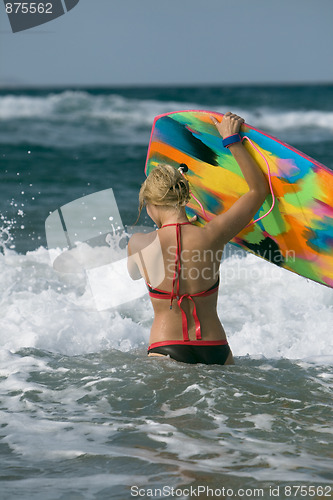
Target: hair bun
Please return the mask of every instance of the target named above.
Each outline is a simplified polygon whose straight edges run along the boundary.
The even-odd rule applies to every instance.
[[[181,173],[185,173],[189,170],[187,165],[185,163],[181,163],[178,169]]]

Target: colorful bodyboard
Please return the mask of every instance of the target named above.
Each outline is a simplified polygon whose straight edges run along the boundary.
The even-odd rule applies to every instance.
[[[283,142],[244,123],[241,129],[241,136],[249,138],[253,144],[245,138],[243,143],[262,170],[267,174],[266,158],[270,169],[275,205],[268,215],[241,231],[231,242],[275,264],[314,281],[333,288],[333,172],[323,165]],[[198,215],[198,225],[203,225],[215,216],[227,210],[248,188],[240,169],[229,150],[223,147],[221,138],[210,118],[212,115],[219,120],[224,116],[220,113],[205,111],[180,111],[155,117],[152,130],[146,164],[146,176],[157,164],[166,163],[178,168],[181,163],[185,163],[189,169],[185,175],[189,182],[191,191],[193,195],[186,209],[189,216]],[[273,202],[270,194],[256,215],[255,220],[268,212]]]

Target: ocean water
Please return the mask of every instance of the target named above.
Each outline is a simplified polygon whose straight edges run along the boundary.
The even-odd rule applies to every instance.
[[[146,294],[117,308],[98,310],[87,299],[87,282],[80,276],[68,278],[53,268],[45,233],[45,219],[58,208],[81,197],[112,188],[123,223],[130,226],[136,220],[138,188],[144,179],[143,170],[152,122],[156,114],[183,109],[231,110],[242,115],[248,123],[280,138],[333,169],[333,85],[311,86],[274,86],[66,89],[0,89],[0,153],[1,169],[0,200],[0,499],[73,500],[149,498],[265,498],[333,498],[332,409],[333,357],[333,290],[274,266],[250,254],[228,251],[222,265],[218,310],[235,356],[236,366],[189,366],[166,359],[147,359],[146,351],[153,310]],[[152,225],[143,214],[141,225]]]

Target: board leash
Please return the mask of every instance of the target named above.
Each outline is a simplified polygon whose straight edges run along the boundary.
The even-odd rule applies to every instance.
[[[242,143],[245,139],[248,140],[251,145],[259,154],[263,159],[267,167],[268,179],[270,190],[272,197],[272,204],[269,210],[262,216],[255,220],[250,222],[246,227],[247,227],[259,221],[271,213],[275,205],[275,196],[273,190],[271,179],[271,173],[270,169],[269,164],[266,158],[262,153],[256,146],[248,136],[244,136],[242,139]]]

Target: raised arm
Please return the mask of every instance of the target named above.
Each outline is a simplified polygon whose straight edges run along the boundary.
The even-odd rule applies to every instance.
[[[228,211],[217,216],[205,226],[207,233],[212,240],[218,240],[220,244],[225,244],[240,232],[252,219],[263,203],[266,197],[270,192],[267,180],[260,168],[240,141],[230,145],[229,149],[238,164],[249,187],[249,191],[244,194],[234,203]],[[221,122],[212,117],[211,118],[223,138],[225,138],[238,133],[245,120],[234,114],[228,112],[224,116]]]

